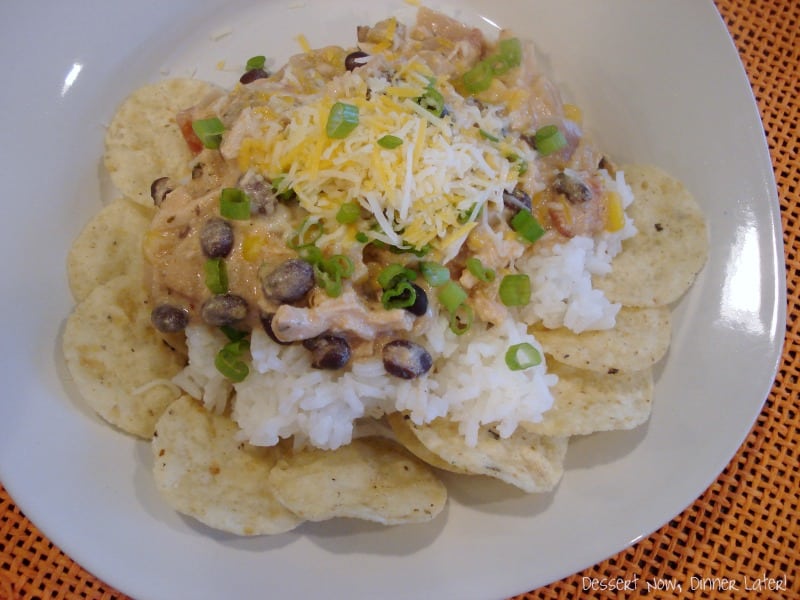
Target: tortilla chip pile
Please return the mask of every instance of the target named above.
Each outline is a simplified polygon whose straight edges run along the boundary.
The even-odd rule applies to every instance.
[[[241,535],[275,534],[291,530],[301,523],[348,516],[389,525],[429,521],[443,509],[448,495],[438,471],[494,477],[529,493],[552,491],[561,478],[569,437],[603,431],[634,428],[649,419],[653,392],[653,367],[665,356],[671,340],[670,306],[685,293],[706,261],[708,242],[705,220],[693,198],[681,184],[655,167],[629,166],[623,169],[637,199],[628,210],[639,231],[614,261],[612,273],[593,282],[611,301],[623,304],[615,329],[577,334],[565,329],[533,331],[546,351],[549,370],[558,375],[554,405],[539,423],[527,423],[505,440],[489,425],[482,428],[476,447],[467,446],[456,425],[442,418],[420,427],[400,412],[388,416],[390,437],[361,437],[339,450],[293,449],[290,440],[273,447],[255,447],[237,440],[238,427],[227,414],[212,414],[170,381],[187,364],[184,334],[163,335],[151,327],[141,244],[155,210],[150,197],[150,182],[166,175],[176,180],[187,176],[190,157],[174,115],[220,90],[198,80],[174,79],[143,87],[132,94],[119,108],[107,131],[105,164],[116,187],[125,195],[104,206],[89,222],[71,248],[67,262],[70,287],[77,305],[65,324],[63,350],[70,373],[89,406],[107,422],[125,432],[152,441],[156,485],[172,508],[213,528]]]

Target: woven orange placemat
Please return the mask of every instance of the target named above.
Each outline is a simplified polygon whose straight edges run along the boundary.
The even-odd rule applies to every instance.
[[[787,336],[782,362],[768,400],[749,436],[723,473],[694,504],[656,532],[626,550],[578,574],[518,597],[516,600],[589,598],[628,598],[644,595],[650,598],[800,598],[800,455],[800,326],[796,320],[800,310],[800,167],[798,152],[800,132],[800,4],[795,0],[717,0],[717,5],[732,34],[750,78],[766,130],[780,197],[786,251],[789,309]],[[88,573],[53,545],[15,506],[4,488],[0,487],[0,600],[66,599],[125,600],[125,596]],[[639,580],[637,591],[586,590],[587,578],[608,583],[629,581],[636,576]],[[739,591],[720,591],[721,586],[691,586],[693,579],[735,580]],[[682,591],[645,591],[643,580],[681,583]],[[745,577],[751,582],[773,578],[773,591],[746,591],[743,584]]]

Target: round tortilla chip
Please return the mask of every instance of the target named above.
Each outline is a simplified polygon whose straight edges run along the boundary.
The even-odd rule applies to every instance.
[[[182,354],[168,346],[150,323],[150,311],[140,277],[126,273],[97,287],[77,306],[67,320],[62,341],[64,355],[68,369],[87,404],[105,420],[127,432],[148,440],[152,435],[156,421],[165,409],[180,395],[180,390],[169,380],[183,368],[185,360]]]
[[[192,156],[176,120],[176,115],[181,111],[206,101],[222,91],[210,83],[192,79],[167,79],[139,88],[127,97],[118,108],[106,132],[105,143],[104,163],[114,185],[126,196],[138,203],[148,206],[154,205],[149,189],[153,181],[161,177],[169,177],[175,181],[189,176]]]
[[[692,195],[680,182],[656,167],[633,165],[624,168],[626,180],[632,188],[635,199],[627,210],[639,233],[623,242],[623,251],[612,260],[612,271],[607,275],[593,278],[594,286],[604,292],[609,300],[628,306],[650,307],[667,305],[679,299],[689,288],[707,260],[709,243],[709,235],[704,215]]]
[[[540,435],[561,436],[584,435],[599,431],[631,429],[647,421],[651,412],[653,389],[652,369],[633,372],[599,373],[567,366],[554,361],[548,361],[548,370],[558,376],[558,383],[551,388],[554,398],[554,405],[544,413],[542,421],[537,423],[527,422],[522,425],[526,430]]]
[[[501,438],[495,429],[489,426],[483,426],[479,429],[476,447],[470,447],[458,429],[458,423],[441,418],[424,425],[417,425],[408,419],[406,424],[422,444],[431,452],[437,455],[446,463],[466,473],[492,477],[531,493],[552,491],[563,475],[563,465],[569,438],[541,436],[518,428],[509,438]]]
[[[75,300],[79,302],[86,298],[95,287],[125,273],[141,278],[143,271],[142,240],[154,213],[154,209],[144,207],[127,199],[120,198],[104,206],[87,224],[73,243],[68,254],[67,267],[69,285]]]
[[[388,525],[431,521],[445,506],[448,491],[427,465],[410,454],[396,442],[378,436],[354,439],[350,444],[333,450],[305,449],[288,454],[280,460],[270,474],[269,481],[277,497],[289,510],[310,521],[320,521],[338,517],[358,518]]]
[[[565,328],[551,329],[537,329],[533,333],[542,346],[545,352],[560,362],[574,367],[602,373],[610,373],[618,371],[640,371],[653,366],[667,353],[671,338],[671,314],[668,307],[634,308],[622,306],[616,318],[616,326],[612,329],[606,330],[588,331],[577,334]]]
[[[246,536],[283,533],[296,527],[303,521],[283,506],[274,496],[267,480],[281,450],[277,447],[254,447],[237,440],[238,426],[227,416],[207,412],[198,401],[186,395],[172,403],[158,421],[152,443],[155,482],[159,491],[169,504],[180,513],[190,516],[210,527],[233,534]]]
[[[386,416],[387,420],[397,440],[408,450],[413,454],[425,462],[434,467],[451,472],[462,474],[469,474],[467,470],[458,467],[445,461],[439,456],[428,450],[417,437],[413,431],[410,417],[407,413],[395,412]]]

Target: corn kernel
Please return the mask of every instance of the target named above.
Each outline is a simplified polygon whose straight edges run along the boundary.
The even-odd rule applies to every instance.
[[[252,263],[260,260],[262,251],[265,245],[265,240],[262,236],[254,235],[247,235],[244,239],[242,245],[242,255],[245,260]]]
[[[625,224],[625,216],[621,198],[617,192],[609,192],[606,196],[606,231],[614,232],[621,230]]]
[[[576,105],[567,103],[563,105],[564,116],[568,119],[578,124],[582,124],[582,112],[580,108]]]

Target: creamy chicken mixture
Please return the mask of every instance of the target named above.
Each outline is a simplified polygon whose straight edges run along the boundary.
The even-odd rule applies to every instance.
[[[342,369],[358,354],[383,355],[389,373],[406,378],[418,377],[432,367],[429,353],[412,341],[436,313],[445,313],[455,333],[466,331],[475,319],[498,324],[529,297],[530,279],[516,267],[520,258],[573,237],[619,230],[625,225],[622,202],[611,184],[615,169],[582,134],[580,109],[563,103],[552,84],[539,72],[531,45],[503,32],[497,42],[488,42],[480,32],[423,7],[414,25],[407,27],[391,18],[370,27],[359,27],[355,48],[330,47],[298,54],[274,74],[256,62],[231,92],[208,98],[178,118],[187,142],[195,154],[191,181],[156,180],[151,191],[158,210],[144,243],[155,328],[174,333],[197,321],[223,328],[235,345],[249,329],[262,326],[277,343],[304,342],[316,368]],[[231,378],[238,378],[234,351],[226,367]]]

